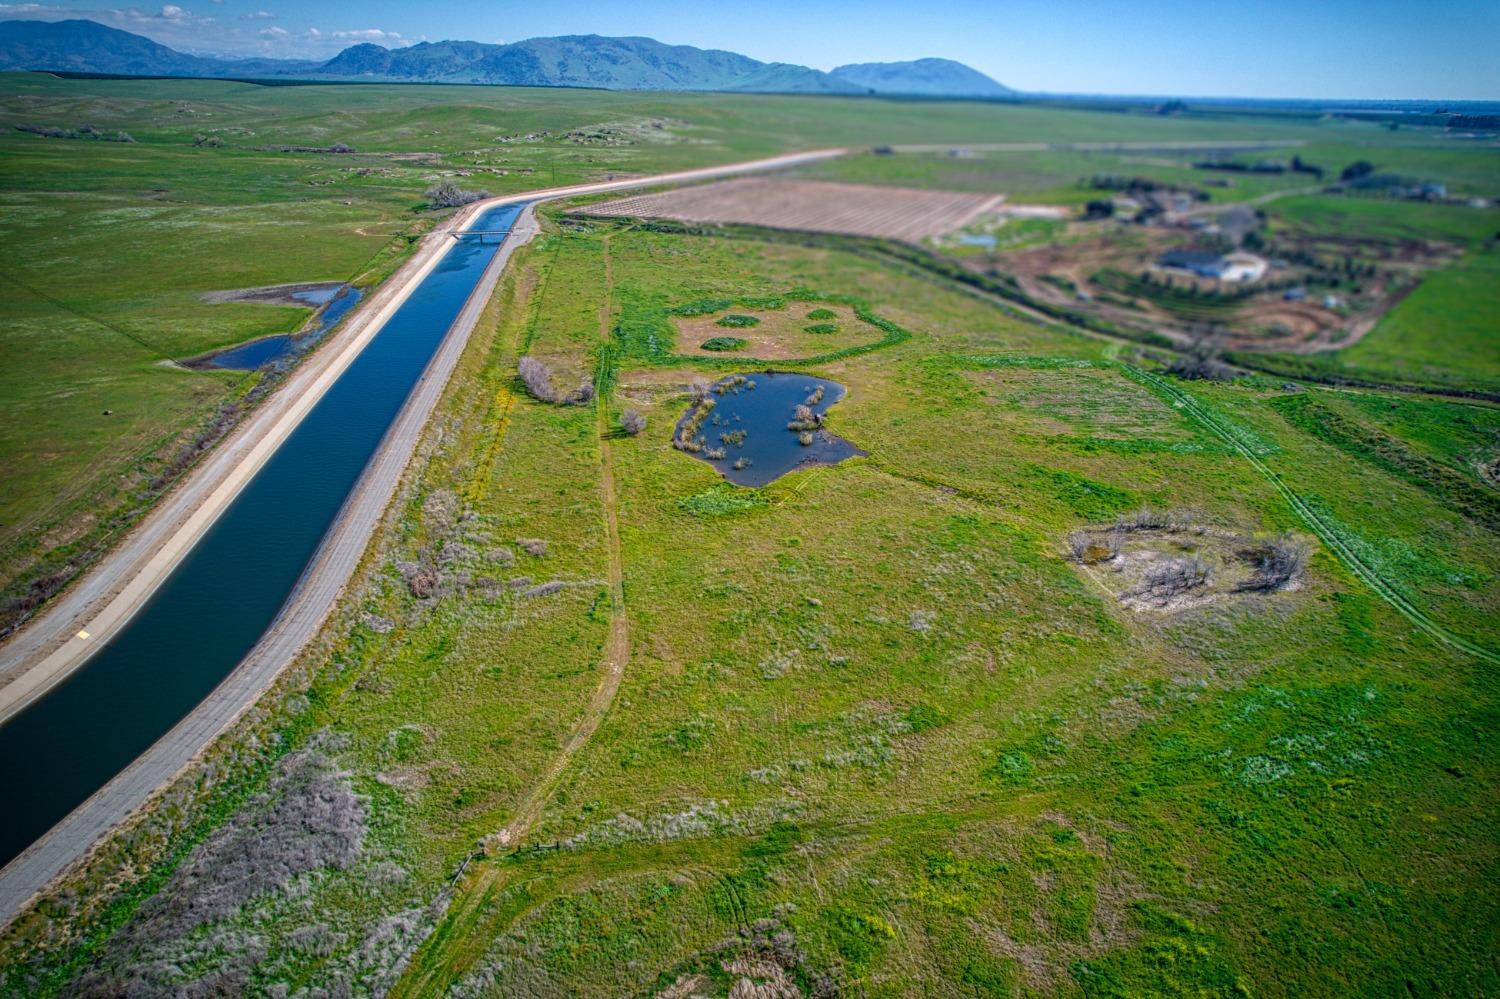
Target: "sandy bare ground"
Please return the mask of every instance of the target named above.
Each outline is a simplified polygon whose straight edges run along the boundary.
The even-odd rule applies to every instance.
[[[586,214],[605,217],[664,218],[690,222],[751,224],[785,229],[847,234],[916,242],[959,229],[987,213],[999,211],[1005,196],[824,182],[763,178],[743,178],[665,192],[624,198],[586,207]]]
[[[9,716],[81,664],[129,619],[401,303],[455,242],[446,235],[489,207],[785,168],[843,154],[843,149],[827,149],[643,178],[547,189],[492,199],[470,206],[428,237],[413,257],[280,390],[79,583],[0,648],[0,718]],[[6,923],[55,878],[84,859],[99,840],[148,801],[242,715],[321,628],[358,565],[371,534],[387,508],[429,418],[510,255],[538,232],[529,210],[520,217],[388,433],[277,619],[247,657],[197,708],[130,765],[0,872],[0,924]]]

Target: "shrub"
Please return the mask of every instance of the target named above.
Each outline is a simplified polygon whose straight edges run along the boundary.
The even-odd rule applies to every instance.
[[[1074,559],[1085,564],[1094,564],[1113,559],[1119,555],[1123,537],[1119,530],[1112,530],[1102,535],[1097,535],[1084,530],[1076,530],[1068,536],[1069,551]]]
[[[635,436],[641,433],[647,426],[647,418],[636,409],[627,409],[621,414],[620,421],[622,431],[631,436]]]
[[[425,599],[433,595],[441,581],[436,568],[424,567],[412,574],[408,581],[409,590],[413,596],[419,599]]]
[[[836,319],[837,315],[833,310],[826,308],[818,308],[809,312],[806,317],[807,319],[815,322]]]
[[[814,441],[814,434],[810,431],[802,431],[799,435],[798,439],[801,446],[810,446]]]
[[[576,389],[561,400],[563,405],[586,405],[595,397],[595,387],[591,380],[585,379]]]
[[[489,192],[485,190],[468,191],[461,189],[451,181],[443,181],[427,189],[425,195],[429,208],[438,209],[459,207],[490,197]],[[330,151],[337,152],[352,151],[346,147],[340,148],[336,146]]]
[[[836,333],[839,329],[838,325],[834,323],[818,323],[804,327],[805,332],[819,335]]]
[[[717,320],[715,325],[726,328],[747,328],[759,325],[760,321],[757,317],[741,314],[728,314]]]
[[[748,345],[748,341],[737,337],[719,336],[703,341],[700,345],[702,349],[718,352],[740,351]]]
[[[557,396],[551,384],[551,371],[545,364],[528,355],[521,358],[518,367],[519,374],[529,394],[537,400],[547,402],[557,402]]]
[[[814,413],[807,404],[799,404],[794,413],[794,419],[788,423],[787,428],[792,431],[798,432],[816,430],[822,425],[823,419],[820,415]]]
[[[1310,553],[1310,545],[1305,541],[1288,533],[1240,554],[1254,566],[1252,576],[1238,587],[1244,591],[1274,591],[1284,587],[1301,575],[1305,569]]]

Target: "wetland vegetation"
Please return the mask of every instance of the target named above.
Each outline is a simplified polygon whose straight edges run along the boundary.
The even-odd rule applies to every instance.
[[[675,427],[673,447],[710,463],[732,484],[751,487],[764,486],[796,469],[833,464],[867,453],[823,428],[830,408],[845,396],[845,386],[807,375],[770,371],[729,376],[716,381],[693,399]]]

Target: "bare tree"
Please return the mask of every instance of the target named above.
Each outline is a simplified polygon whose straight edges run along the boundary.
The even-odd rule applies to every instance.
[[[1260,546],[1248,550],[1242,554],[1251,562],[1253,569],[1251,577],[1240,585],[1239,589],[1247,591],[1272,591],[1281,589],[1300,576],[1305,569],[1311,550],[1307,541],[1290,534],[1284,534]]]
[[[1075,560],[1087,564],[1094,564],[1112,560],[1119,555],[1122,547],[1123,535],[1120,529],[1116,528],[1100,534],[1084,530],[1076,530],[1070,533],[1067,540],[1070,553]]]
[[[1157,603],[1165,603],[1175,597],[1205,585],[1212,576],[1212,567],[1199,556],[1169,558],[1155,564],[1148,569],[1139,589],[1138,594]]]

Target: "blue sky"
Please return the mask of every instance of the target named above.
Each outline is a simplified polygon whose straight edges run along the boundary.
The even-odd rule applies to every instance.
[[[54,0],[44,3],[0,3],[0,19],[84,16],[151,37],[178,49],[207,54],[324,57],[361,40],[393,47],[443,37],[495,42],[558,34],[647,35],[665,42],[734,50],[762,60],[792,62],[827,69],[843,63],[941,56],[962,61],[1017,89],[1049,92],[1297,97],[1500,99],[1500,61],[1493,42],[1500,37],[1500,3],[1495,0],[1232,0],[1222,3],[1169,0],[1151,4],[1072,0],[1021,3],[1008,0],[961,0],[933,5],[900,0],[752,0],[726,4],[680,0],[478,2],[454,0],[182,0],[172,5],[112,8],[84,0]]]

